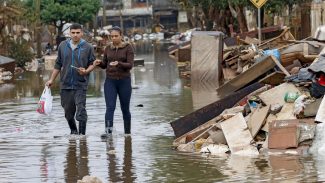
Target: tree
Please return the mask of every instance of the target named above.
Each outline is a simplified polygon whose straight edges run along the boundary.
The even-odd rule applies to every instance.
[[[246,20],[244,14],[244,7],[249,6],[249,0],[217,0],[219,1],[211,0],[174,0],[177,2],[183,7],[188,10],[192,8],[192,13],[186,13],[190,15],[191,23],[194,27],[198,27],[197,22],[201,22],[205,25],[199,25],[205,30],[211,30],[211,24],[215,24],[217,30],[225,32],[230,32],[224,29],[228,29],[227,24],[233,24],[236,22],[232,20],[228,21],[228,19],[234,19],[231,14],[229,14],[230,10],[230,6],[234,6],[234,8],[237,14],[237,23],[238,21],[240,31],[243,32],[247,31],[247,25]],[[197,20],[199,21],[192,21]]]
[[[244,32],[248,31],[246,18],[244,12],[245,8],[255,11],[256,9],[250,1],[251,0],[172,0],[179,3],[183,9],[187,11],[189,22],[190,28],[197,27],[201,26],[197,23],[201,21],[205,24],[201,27],[208,27],[209,22],[214,22],[216,29],[225,32],[225,20],[231,16],[225,14],[232,6],[235,10],[237,15],[234,23],[238,25],[240,32]],[[270,0],[262,7],[268,14],[276,14],[281,15],[284,10],[288,9],[289,13],[289,26],[293,23],[291,18],[294,5],[299,5],[303,3],[307,3],[313,0]]]
[[[248,31],[246,17],[245,19],[244,8],[247,7],[252,7],[252,3],[248,0],[228,0],[228,3],[234,6],[237,13],[237,17],[239,28],[241,32],[246,32]]]
[[[59,32],[57,33],[62,36],[62,28],[65,23],[72,22],[77,22],[83,24],[91,21],[98,11],[101,5],[100,0],[42,0],[41,5],[41,20],[43,23],[53,25],[57,27]],[[33,0],[28,0],[27,4],[30,8],[34,9],[35,3],[34,5]]]
[[[20,1],[18,0],[0,0],[0,48],[3,48],[3,50],[0,49],[0,53],[2,52],[6,53],[9,39],[7,35],[5,33],[5,27],[11,24],[19,19],[23,13],[22,5]]]

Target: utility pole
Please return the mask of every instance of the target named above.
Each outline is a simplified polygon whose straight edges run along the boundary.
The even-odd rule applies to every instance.
[[[41,42],[41,31],[40,14],[40,1],[42,0],[35,0],[35,4],[36,20],[36,26],[35,30],[36,38],[37,45],[36,43],[37,54],[37,58],[41,58],[42,57]]]
[[[106,0],[102,0],[102,4],[103,8],[102,7],[103,11],[103,18],[102,27],[106,26],[107,25],[106,14]]]
[[[122,11],[123,5],[123,1],[121,0],[120,6],[119,6],[120,20],[120,27],[122,31],[124,31],[123,24],[123,18]]]
[[[93,19],[93,24],[94,34],[95,38],[98,34],[97,32],[98,28],[98,24],[97,21],[98,13],[96,13]]]

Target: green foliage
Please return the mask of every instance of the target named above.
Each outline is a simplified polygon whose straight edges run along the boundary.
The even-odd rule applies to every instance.
[[[229,5],[228,4],[227,0],[175,0],[173,1],[181,5],[181,7],[185,8],[186,9],[190,8],[194,6],[200,6],[204,9],[208,9],[210,7],[216,7],[221,9],[225,9],[224,8]]]
[[[202,6],[202,8],[215,7],[219,8],[220,9],[225,9],[228,7],[228,3],[235,6],[239,5],[251,9],[256,9],[254,5],[249,1],[251,0],[173,0],[178,3],[182,6],[188,8],[190,8],[194,6]],[[269,12],[274,13],[281,13],[282,10],[283,12],[283,7],[290,6],[307,2],[311,2],[313,0],[268,0],[263,7]]]
[[[291,8],[294,5],[300,4],[308,2],[310,2],[313,0],[285,0],[287,1],[279,0],[268,0],[263,7],[264,7],[267,12],[280,15],[282,14],[283,8],[287,7]]]
[[[92,20],[92,19],[98,11],[101,5],[100,0],[41,0],[41,20],[43,23],[50,24],[57,26],[61,26],[55,24],[59,21],[62,23],[73,22],[77,22],[83,24],[88,22]],[[34,9],[34,0],[28,0],[26,4],[30,9]]]
[[[26,62],[31,62],[34,57],[34,55],[31,50],[29,44],[28,46],[28,42],[24,41],[10,41],[9,46],[9,56],[14,59],[15,59],[16,63],[18,67],[24,67]]]

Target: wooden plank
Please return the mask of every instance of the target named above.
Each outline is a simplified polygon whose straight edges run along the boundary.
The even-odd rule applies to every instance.
[[[226,65],[230,66],[236,63],[237,65],[238,59],[239,58],[233,58],[235,59],[228,60],[226,61]]]
[[[228,51],[230,52],[224,52],[223,55],[223,61],[225,61],[228,57],[228,56],[232,54],[232,52]]]
[[[277,85],[283,83],[284,77],[285,79],[285,74],[281,72],[273,72],[273,73],[268,75],[259,81],[260,83],[272,85]]]
[[[223,73],[223,77],[225,81],[228,81],[236,77],[237,76],[236,71],[232,70],[234,69],[228,68],[222,68]]]
[[[217,117],[201,125],[190,131],[175,139],[173,143],[173,146],[178,146],[178,145],[186,143],[186,138],[188,135],[198,133],[199,131],[203,131],[203,130],[208,128],[213,125],[216,124],[217,119],[220,119]]]
[[[250,131],[253,138],[255,138],[255,137],[260,129],[261,129],[262,125],[266,124],[265,123],[265,120],[269,112],[270,107],[269,105],[262,108],[259,108],[254,111],[252,115],[249,119],[247,123],[248,126]]]
[[[294,114],[294,103],[284,103],[282,108],[280,112],[277,115],[276,121],[277,120],[282,120],[297,119],[295,115]]]
[[[255,83],[238,91],[224,98],[212,103],[193,112],[189,114],[170,123],[174,131],[176,138],[181,136],[186,133],[207,122],[222,113],[225,109],[233,107],[235,104],[247,95],[256,90],[264,86],[264,85],[259,83]]]
[[[325,97],[323,97],[322,101],[319,108],[315,118],[315,121],[324,123],[325,121]]]
[[[264,125],[261,130],[265,131],[266,132],[270,131],[269,130],[269,125],[272,121],[276,120],[277,116],[273,114],[269,114]]]
[[[274,59],[273,60],[280,69],[286,76],[290,76],[290,74],[282,65],[274,56]]]
[[[286,92],[296,92],[300,94],[302,94],[301,93],[294,84],[288,83],[284,83],[280,85],[279,85],[260,94],[259,96],[266,105],[278,104],[282,105],[285,103],[284,98]]]
[[[226,83],[218,88],[217,89],[217,93],[220,95],[226,95],[238,90],[254,80],[265,73],[271,69],[276,65],[274,61],[273,62],[274,57],[272,56],[268,56],[263,60],[257,63],[252,66],[246,71],[240,74],[235,78]]]
[[[244,153],[248,151],[251,154],[259,154],[256,147],[252,146],[251,143],[253,140],[252,136],[247,127],[246,121],[241,113],[238,113],[237,115],[225,121],[220,123],[223,132],[227,141],[227,143],[232,154],[237,154]]]

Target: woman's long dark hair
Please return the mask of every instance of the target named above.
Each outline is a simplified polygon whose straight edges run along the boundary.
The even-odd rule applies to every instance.
[[[120,35],[123,36],[121,28],[117,26],[113,26],[115,27],[112,27],[110,31],[115,31],[119,32]]]

